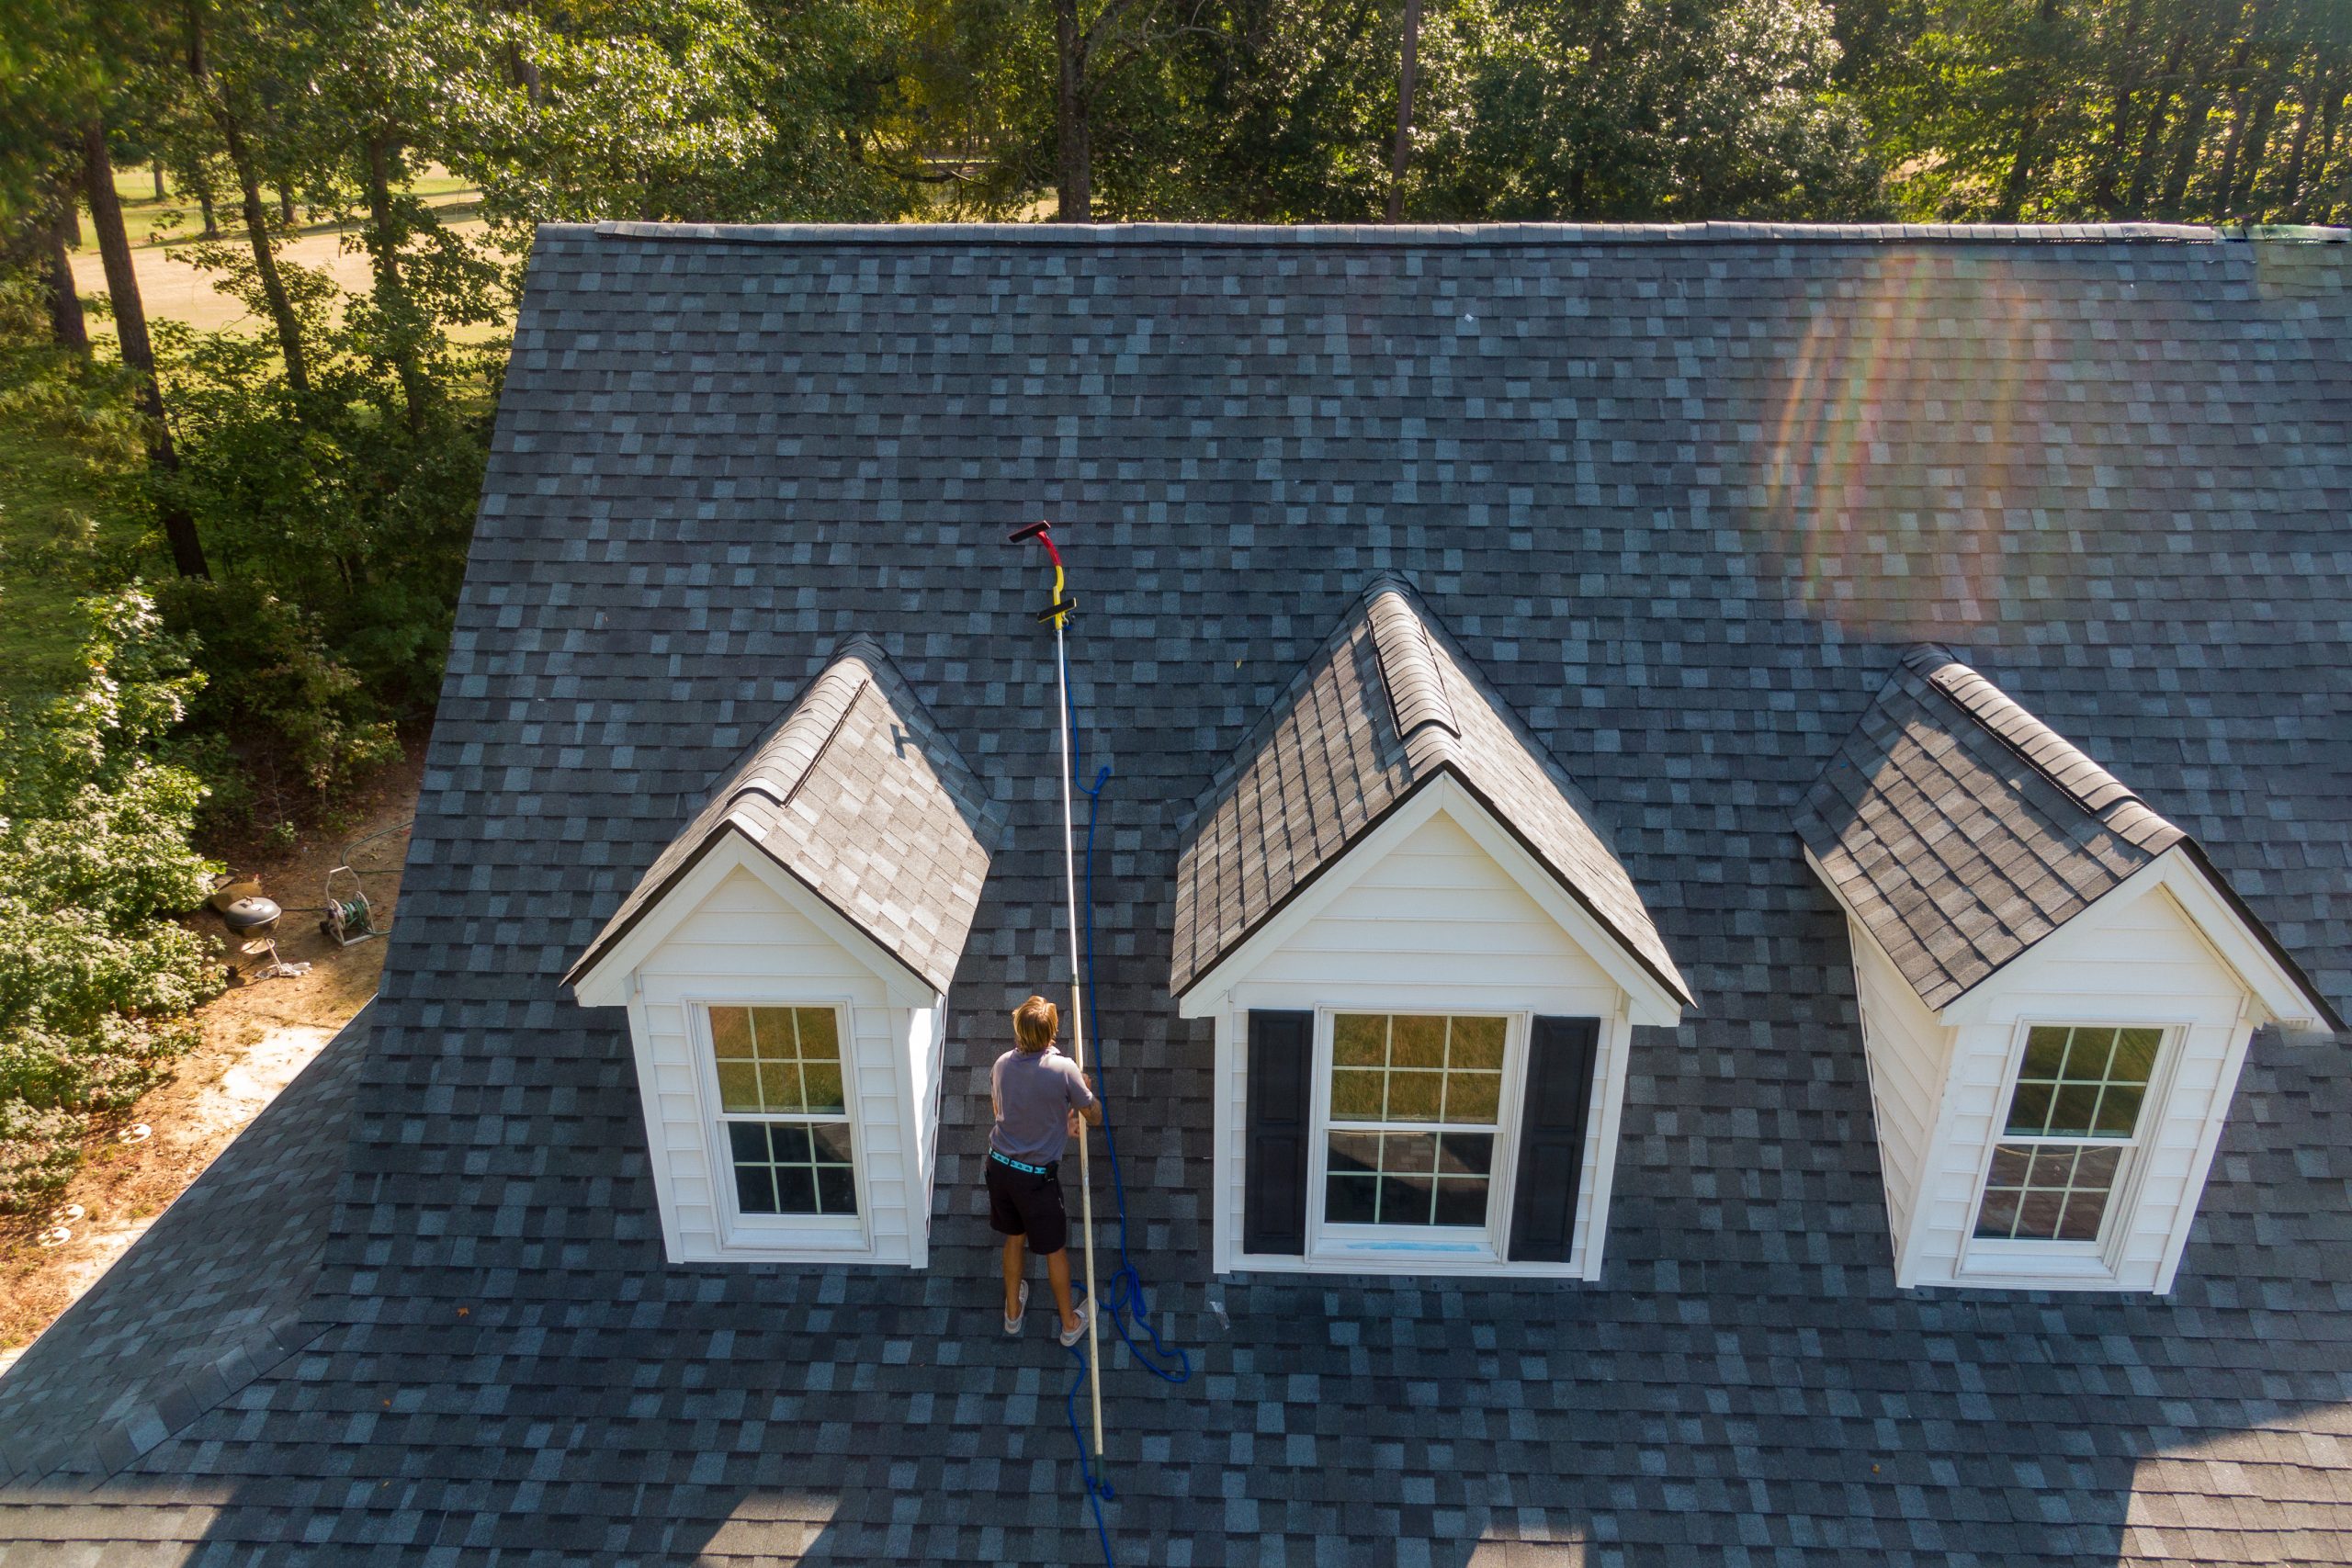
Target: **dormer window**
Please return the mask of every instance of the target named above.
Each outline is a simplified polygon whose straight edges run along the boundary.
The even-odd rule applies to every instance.
[[[921,1267],[926,1260],[944,1051],[946,994],[989,864],[1001,814],[876,644],[854,638],[729,775],[682,833],[659,854],[568,976],[582,1006],[627,1006],[665,1251],[671,1261],[873,1262]]]
[[[1645,908],[1581,795],[1400,581],[1374,585],[1200,803],[1180,852],[1174,987],[1183,1014],[1216,1020],[1219,1077],[1215,1248],[1218,1269],[1600,1276],[1631,1030],[1675,1024],[1689,997]]]
[[[2260,1024],[2335,1022],[2332,1010],[2189,839],[2098,764],[1944,649],[1929,647],[1911,651],[1807,798],[1800,827],[1810,863],[1846,909],[1898,1284],[2169,1291],[2253,1032]]]

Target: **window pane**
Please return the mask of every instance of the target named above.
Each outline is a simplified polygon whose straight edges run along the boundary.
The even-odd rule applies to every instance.
[[[799,1055],[806,1060],[838,1064],[840,1060],[837,1015],[831,1008],[803,1008],[794,1010],[798,1033]]]
[[[752,1054],[749,1010],[739,1007],[713,1007],[707,1010],[716,1056],[721,1058],[749,1058]]]
[[[2161,1038],[2161,1030],[2143,1028],[2120,1030],[2114,1057],[2109,1070],[2109,1081],[2146,1085],[2150,1079]]]
[[[1381,1141],[1379,1134],[1335,1132],[1329,1134],[1327,1169],[1333,1173],[1373,1172],[1378,1170]]]
[[[1439,1135],[1440,1147],[1436,1167],[1442,1173],[1484,1175],[1491,1173],[1494,1138],[1492,1134],[1446,1133]]]
[[[768,1008],[750,1009],[757,1055],[763,1061],[791,1060],[797,1055],[796,1034],[790,1009]]]
[[[2028,1188],[2020,1197],[2016,1234],[2018,1237],[2029,1239],[2055,1239],[2064,1201],[2064,1188],[2054,1189]]]
[[[775,1167],[776,1212],[784,1213],[808,1214],[820,1213],[817,1202],[815,1171],[806,1165],[786,1165]]]
[[[1506,1021],[1500,1018],[1456,1018],[1452,1021],[1452,1032],[1448,1066],[1453,1068],[1479,1068],[1499,1071],[1502,1062]]]
[[[1448,1020],[1442,1016],[1399,1015],[1391,1020],[1390,1066],[1439,1068],[1445,1065],[1445,1046]]]
[[[2023,1146],[1996,1145],[1991,1164],[1988,1185],[1999,1187],[2020,1187],[2024,1185],[2031,1152]]]
[[[842,1069],[837,1063],[830,1064],[810,1062],[803,1065],[802,1075],[807,1110],[811,1113],[840,1112],[846,1109]]]
[[[2057,1233],[2057,1239],[2067,1240],[2097,1241],[2109,1194],[2103,1190],[2089,1191],[2077,1189],[2068,1197]]]
[[[809,1131],[813,1144],[813,1158],[819,1164],[833,1163],[846,1165],[852,1163],[851,1127],[845,1122],[819,1122],[811,1124]]]
[[[1382,1117],[1385,1075],[1378,1071],[1334,1070],[1332,1082],[1331,1114],[1335,1119],[1377,1121]]]
[[[1493,1124],[1498,1118],[1501,1078],[1498,1073],[1478,1072],[1453,1072],[1448,1074],[1444,1119],[1448,1122]]]
[[[770,1158],[765,1126],[760,1123],[730,1122],[727,1126],[732,1157],[739,1162],[766,1162]]]
[[[791,1061],[780,1062],[763,1062],[758,1069],[763,1100],[763,1110],[774,1112],[802,1112],[805,1109],[801,1093],[798,1064]]]
[[[2053,1136],[2084,1136],[2091,1133],[2099,1091],[2098,1084],[2068,1083],[2060,1084],[2053,1104],[2047,1130]]]
[[[1482,1227],[1487,1224],[1487,1209],[1489,1183],[1483,1178],[1440,1177],[1436,1197],[1435,1223],[1442,1225]]]
[[[856,1213],[854,1170],[848,1165],[819,1166],[815,1171],[818,1191],[819,1212],[828,1214],[853,1214]]]
[[[2047,1131],[2052,1096],[2053,1085],[2020,1079],[2016,1089],[2005,1132],[2015,1134],[2038,1134]]]
[[[773,1179],[773,1168],[765,1165],[738,1164],[735,1168],[739,1212],[747,1214],[772,1214],[778,1212]]]
[[[1385,1065],[1387,1020],[1385,1016],[1340,1014],[1334,1018],[1334,1062],[1339,1065],[1382,1066]]]
[[[1395,1176],[1384,1174],[1380,1179],[1379,1212],[1375,1223],[1386,1225],[1428,1225],[1432,1220],[1433,1179],[1426,1175]]]
[[[1383,1138],[1382,1170],[1391,1173],[1425,1173],[1434,1170],[1436,1164],[1437,1134],[1391,1134]]]
[[[757,1066],[752,1063],[721,1061],[717,1068],[722,1109],[728,1111],[757,1111],[763,1109],[760,1101]]]
[[[1327,1179],[1326,1222],[1335,1224],[1374,1224],[1376,1206],[1377,1178],[1370,1175],[1334,1175]]]
[[[2115,1042],[2116,1030],[2078,1028],[2074,1031],[2063,1077],[2071,1080],[2097,1082],[2104,1078]]]
[[[2110,1084],[2105,1089],[2098,1108],[2094,1133],[2127,1138],[2132,1133],[2145,1090],[2140,1084]]]
[[[2015,1188],[1987,1189],[1974,1233],[1979,1237],[2006,1239],[2011,1236],[2015,1226],[2019,1193]]]
[[[1388,1090],[1385,1120],[1392,1122],[1437,1122],[1440,1116],[1443,1075],[1438,1072],[1414,1071],[1392,1071],[1388,1076]]]
[[[2030,1030],[2021,1077],[2053,1080],[2060,1075],[2070,1031],[2064,1028],[2036,1027]]]

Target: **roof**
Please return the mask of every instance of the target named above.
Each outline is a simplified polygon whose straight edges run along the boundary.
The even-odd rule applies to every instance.
[[[1810,791],[1797,814],[1797,831],[1845,902],[1928,1006],[1939,1010],[1973,989],[2177,845],[2186,847],[2325,1019],[2340,1029],[2342,1021],[2284,948],[2227,885],[2192,840],[2101,766],[1943,647],[1924,643],[1909,649]]]
[[[777,1559],[1072,1564],[1098,1554],[1060,1407],[1071,1363],[1042,1333],[1000,1335],[978,1156],[1004,1009],[1065,977],[1050,641],[1012,524],[1050,515],[1080,604],[1071,656],[1106,784],[1095,870],[1101,1042],[1136,1260],[1196,1374],[1175,1389],[1106,1359],[1107,1521],[1121,1562],[1588,1560],[1892,1563],[2267,1562],[2352,1559],[2352,1115],[2341,1039],[2258,1032],[2169,1298],[1895,1290],[1844,915],[1804,862],[1793,814],[1913,642],[1951,644],[2199,842],[2329,998],[2352,999],[2352,245],[2188,239],[1490,233],[1399,229],[1329,244],[1280,234],[922,232],[883,238],[808,232],[755,243],[550,227],[536,243],[379,1002],[338,1163],[287,1158],[325,1201],[307,1345],[111,1475],[0,1483],[7,1564],[186,1559],[400,1564]],[[1406,573],[1493,689],[1588,795],[1704,1011],[1632,1035],[1604,1279],[1594,1284],[1211,1275],[1212,1024],[1178,1017],[1169,996],[1178,824],[1381,570]],[[560,978],[650,864],[852,632],[875,636],[1008,817],[951,996],[929,1269],[665,1267],[625,1019],[574,1005]]]
[[[1005,817],[872,637],[849,638],[797,701],[675,839],[663,849],[563,978],[572,985],[594,969],[708,851],[730,833],[741,835],[936,991],[949,987]]]
[[[1666,990],[1687,1004],[1692,1000],[1632,880],[1611,848],[1590,803],[1430,615],[1406,580],[1386,573],[1377,577],[1197,804],[1177,850],[1171,993],[1182,997],[1421,787],[1444,775],[1456,778]]]
[[[18,1477],[93,1477],[115,1473],[297,1353],[322,1326],[306,1316],[323,1256],[335,1187],[321,1175],[340,1168],[351,1102],[375,1010],[371,1002],[345,1025],[144,1233],[124,1257],[39,1337],[0,1382],[0,1483]]]

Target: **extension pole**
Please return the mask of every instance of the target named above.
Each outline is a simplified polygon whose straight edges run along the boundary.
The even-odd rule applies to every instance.
[[[1080,957],[1078,888],[1075,857],[1072,788],[1072,742],[1064,616],[1055,618],[1061,750],[1061,784],[1072,985],[1070,1010],[1075,1062],[1083,1074],[1087,1061],[1083,1010],[1083,976]],[[1080,1130],[1084,1270],[1088,1303],[1088,1361],[1095,1454],[1100,1459],[1103,1450],[1099,1366],[1099,1321],[1091,1186],[1090,1141],[1082,1120]]]

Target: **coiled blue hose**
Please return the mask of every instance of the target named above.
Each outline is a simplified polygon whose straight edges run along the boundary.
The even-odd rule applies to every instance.
[[[1091,787],[1080,786],[1090,801],[1085,845],[1083,957],[1086,1011],[1094,1020],[1099,1102],[1105,1106],[1102,1127],[1114,1186],[1120,1266],[1109,1281],[1100,1305],[1138,1364],[1162,1381],[1177,1385],[1188,1381],[1193,1370],[1187,1351],[1166,1344],[1151,1319],[1147,1289],[1131,1256],[1125,1190],[1113,1123],[1107,1110],[1108,1069],[1102,1056],[1102,1015],[1097,999],[1094,969],[1094,851],[1102,793],[1114,771],[1107,763],[1100,768]],[[1066,1412],[1107,1568],[1116,1568],[1101,1504],[1116,1496],[1112,1485],[1092,1470],[1075,1403],[1087,1373],[1083,1352],[1074,1345],[1069,1350],[1079,1368],[1066,1396]],[[1065,650],[1061,655],[1062,687],[1067,695],[1072,746],[1073,785],[1083,776],[1081,732],[1076,696]],[[1129,1325],[1143,1332],[1151,1345],[1148,1353],[1134,1337]]]

